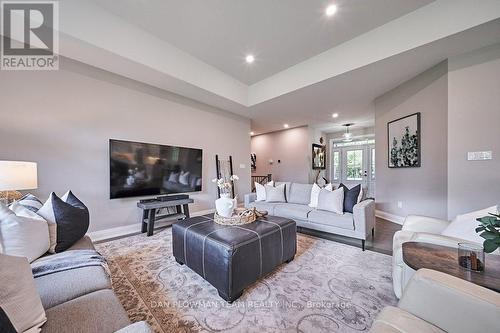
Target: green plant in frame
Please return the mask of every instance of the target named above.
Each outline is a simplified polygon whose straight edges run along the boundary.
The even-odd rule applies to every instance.
[[[483,243],[483,246],[486,253],[491,253],[500,247],[500,215],[490,213],[490,216],[481,217],[476,220],[481,223],[475,230],[481,237],[485,239]]]

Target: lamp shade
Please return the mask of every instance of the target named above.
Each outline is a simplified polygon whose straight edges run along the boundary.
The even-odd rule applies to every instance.
[[[21,190],[35,189],[38,187],[37,180],[37,164],[33,162],[5,161],[0,161],[0,191]]]

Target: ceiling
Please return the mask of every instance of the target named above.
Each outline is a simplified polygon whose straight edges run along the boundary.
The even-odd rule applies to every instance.
[[[146,1],[128,0],[120,0],[118,6],[116,0],[94,0],[96,4],[116,15],[246,84],[251,85],[342,43],[432,2],[433,0],[249,0],[150,0]],[[324,12],[326,7],[333,2],[339,9],[333,17],[327,17]],[[253,54],[257,60],[251,65],[245,63],[246,54]]]

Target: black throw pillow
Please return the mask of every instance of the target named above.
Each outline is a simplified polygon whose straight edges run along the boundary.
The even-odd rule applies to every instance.
[[[85,235],[89,226],[89,212],[86,206],[69,190],[61,199],[53,192],[47,201],[37,213],[47,220],[49,226],[50,244],[49,252],[54,253],[62,252],[70,247]]]
[[[2,333],[17,333],[12,323],[3,309],[0,306],[0,328]]]
[[[357,203],[358,197],[361,190],[361,184],[357,185],[349,190],[345,185],[341,183],[339,187],[342,187],[344,190],[344,212],[354,213],[353,212],[353,208]]]

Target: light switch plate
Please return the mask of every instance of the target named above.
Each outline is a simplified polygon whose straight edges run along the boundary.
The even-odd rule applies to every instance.
[[[467,155],[467,160],[470,161],[477,161],[488,160],[492,160],[492,151],[477,151],[475,152],[468,152]]]
[[[239,165],[240,169],[245,169],[246,167],[246,165],[245,164],[241,164]]]

